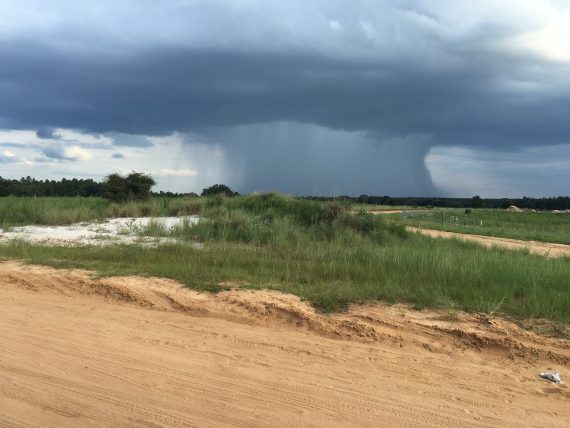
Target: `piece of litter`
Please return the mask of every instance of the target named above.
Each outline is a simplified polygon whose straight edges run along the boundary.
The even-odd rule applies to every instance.
[[[563,383],[561,379],[560,374],[557,372],[541,372],[540,375],[543,378],[559,384],[561,384]]]

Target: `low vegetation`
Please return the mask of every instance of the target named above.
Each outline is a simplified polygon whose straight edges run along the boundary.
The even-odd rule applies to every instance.
[[[172,278],[196,289],[215,291],[224,288],[220,284],[230,281],[255,289],[268,288],[297,294],[324,311],[341,310],[351,303],[380,300],[392,303],[405,302],[417,307],[430,307],[475,312],[500,313],[519,318],[543,318],[566,323],[570,322],[570,259],[546,259],[525,252],[483,248],[475,244],[451,240],[437,240],[405,232],[404,226],[386,218],[352,210],[352,206],[336,202],[324,203],[274,194],[228,197],[218,194],[207,198],[155,198],[145,202],[114,204],[98,199],[78,199],[74,208],[74,199],[37,201],[37,211],[49,212],[50,203],[54,212],[91,212],[93,219],[112,214],[174,215],[199,214],[204,218],[198,225],[183,224],[171,231],[152,225],[140,232],[147,235],[176,237],[180,243],[151,247],[128,245],[105,247],[39,247],[16,241],[0,247],[0,257],[22,259],[58,267],[76,267],[96,270],[102,275],[149,275]],[[197,241],[204,243],[200,250],[187,243]]]

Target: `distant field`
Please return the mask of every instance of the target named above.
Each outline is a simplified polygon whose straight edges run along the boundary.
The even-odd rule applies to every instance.
[[[102,248],[90,247],[45,247],[16,242],[0,246],[0,258],[15,258],[54,266],[94,269],[103,275],[132,274],[173,278],[193,288],[213,291],[221,289],[226,282],[236,282],[250,288],[268,288],[297,294],[324,311],[341,310],[351,303],[378,300],[394,303],[405,302],[415,306],[504,314],[518,318],[543,318],[566,323],[570,323],[570,258],[549,259],[524,252],[482,248],[476,244],[451,240],[437,240],[406,232],[402,224],[397,224],[382,215],[354,214],[351,207],[332,203],[320,203],[272,194],[229,198],[196,198],[184,200],[155,200],[145,203],[117,206],[98,200],[73,202],[68,200],[37,201],[36,209],[56,204],[63,213],[81,209],[87,218],[90,210],[81,204],[93,204],[93,219],[110,212],[156,214],[194,211],[207,219],[195,226],[184,224],[172,231],[151,225],[141,234],[178,238],[180,244],[166,244],[155,248],[136,245],[120,245]],[[196,241],[204,243],[201,250],[184,243]]]
[[[566,244],[570,244],[570,214],[566,213],[538,212],[511,212],[500,209],[471,209],[467,215],[464,209],[438,209],[417,211],[409,209],[407,213],[402,214],[388,214],[389,218],[396,221],[400,224],[463,233],[502,237],[515,239],[528,240]]]

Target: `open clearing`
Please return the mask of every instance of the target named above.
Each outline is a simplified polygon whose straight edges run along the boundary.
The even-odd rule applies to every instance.
[[[352,307],[347,313],[330,316],[319,315],[296,297],[273,292],[232,289],[216,294],[201,294],[164,279],[121,277],[93,280],[86,272],[62,270],[4,262],[0,268],[0,425],[11,426],[306,426],[420,426],[424,427],[503,426],[564,427],[570,420],[570,391],[567,385],[557,385],[539,378],[538,373],[546,369],[558,370],[567,381],[570,373],[570,346],[567,340],[541,337],[494,317],[409,310],[402,306],[377,305]]]

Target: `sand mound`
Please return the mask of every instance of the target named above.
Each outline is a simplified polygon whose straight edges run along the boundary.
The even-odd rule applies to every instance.
[[[522,212],[524,211],[516,206],[512,205],[505,209],[508,211],[513,212]]]

